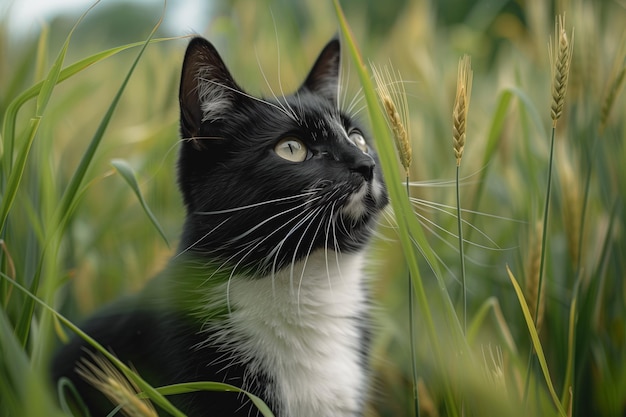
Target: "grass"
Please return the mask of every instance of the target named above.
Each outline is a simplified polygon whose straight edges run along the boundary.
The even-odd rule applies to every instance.
[[[345,56],[346,107],[362,87],[361,117],[369,117],[393,203],[372,249],[373,290],[381,307],[373,360],[375,400],[369,405],[368,416],[414,416],[414,385],[417,389],[421,416],[519,415],[618,416],[626,412],[626,222],[623,197],[626,193],[624,93],[626,38],[623,28],[626,12],[618,3],[573,1],[523,4],[505,2],[496,12],[486,1],[476,1],[460,17],[422,1],[407,2],[395,21],[377,37],[369,37],[367,12],[344,5],[343,49],[355,48]],[[0,160],[0,415],[73,415],[59,405],[56,389],[48,384],[45,371],[52,351],[72,323],[123,293],[137,291],[172,253],[182,222],[182,209],[173,176],[178,138],[176,92],[185,40],[152,40],[142,54],[125,88],[121,87],[146,39],[128,39],[127,44],[95,48],[63,33],[69,43],[53,46],[51,29],[42,29],[37,39],[15,46],[15,41],[0,22],[0,47],[9,59],[0,63],[0,112],[3,119]],[[280,55],[280,84],[286,90],[296,88],[322,44],[338,30],[337,13],[332,3],[302,2],[300,8],[269,6],[243,0],[217,16],[206,35],[220,45],[236,78],[253,93],[268,93],[261,67],[274,91],[280,91],[277,67]],[[397,152],[372,83],[370,64],[391,66],[391,74],[402,74],[408,107],[406,126],[413,158],[407,170]],[[458,61],[465,53],[472,57],[473,82],[458,202],[452,124]],[[552,105],[553,66],[548,52],[555,11],[566,16],[567,37],[575,29],[565,101]],[[189,389],[233,389],[208,383],[198,386],[168,387],[149,394],[153,404],[167,408],[167,395]],[[415,304],[409,309],[406,278],[410,272]],[[409,318],[414,322],[417,337],[411,345]],[[403,176],[407,172],[411,181],[408,198]],[[559,111],[558,124],[553,123],[552,109]],[[293,26],[303,15],[307,25]],[[122,372],[134,380],[133,371]]]

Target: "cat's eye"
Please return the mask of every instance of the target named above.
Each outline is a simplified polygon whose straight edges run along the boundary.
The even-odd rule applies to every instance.
[[[364,152],[368,152],[368,146],[366,141],[362,134],[359,131],[355,130],[351,132],[350,131],[349,138],[353,144],[354,143],[358,148]]]
[[[282,158],[292,162],[302,162],[307,159],[308,151],[304,143],[298,139],[293,137],[286,137],[278,142],[275,147],[276,154]]]

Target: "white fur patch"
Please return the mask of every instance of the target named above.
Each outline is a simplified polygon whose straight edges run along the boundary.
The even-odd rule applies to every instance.
[[[211,75],[214,70],[212,66],[204,66],[198,70],[197,76],[198,88],[198,95],[203,113],[203,117],[202,122],[207,121],[213,121],[221,119],[230,110],[232,103],[233,93],[228,86],[220,84],[218,80],[213,79]]]
[[[246,358],[255,357],[251,366],[272,376],[277,385],[273,399],[279,404],[281,415],[291,417],[354,417],[360,413],[366,389],[364,372],[360,350],[361,336],[358,327],[366,308],[366,298],[362,276],[362,254],[337,254],[331,251],[319,250],[304,260],[270,278],[253,279],[236,276],[225,286],[232,311],[227,330],[222,331],[221,340],[229,339],[229,345],[237,349],[239,354]]]
[[[343,212],[353,219],[357,220],[363,217],[367,213],[367,208],[363,201],[366,196],[368,192],[369,184],[364,182],[360,189],[349,197],[347,204],[342,208]]]
[[[348,200],[346,205],[341,210],[349,217],[355,220],[359,220],[366,214],[368,210],[364,200],[369,192],[371,194],[375,201],[379,201],[383,193],[383,185],[375,176],[371,183],[364,183],[359,190],[351,195]]]

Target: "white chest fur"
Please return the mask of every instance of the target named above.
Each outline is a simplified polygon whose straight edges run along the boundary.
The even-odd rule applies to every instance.
[[[280,404],[281,415],[287,417],[353,417],[359,414],[366,389],[363,362],[360,351],[361,337],[359,326],[366,308],[366,298],[362,275],[362,254],[338,254],[321,250],[271,278],[253,279],[234,276],[229,282],[227,290],[231,311],[228,328],[221,336],[245,358],[255,357],[251,364],[252,370],[262,371],[272,376],[276,382],[276,390],[272,394],[273,400]]]

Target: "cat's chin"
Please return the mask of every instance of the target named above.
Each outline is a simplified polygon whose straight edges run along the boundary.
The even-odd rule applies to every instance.
[[[348,218],[357,221],[362,221],[372,217],[379,213],[388,203],[386,194],[383,186],[380,181],[375,179],[370,182],[364,182],[360,188],[351,195],[342,209],[342,214]]]

